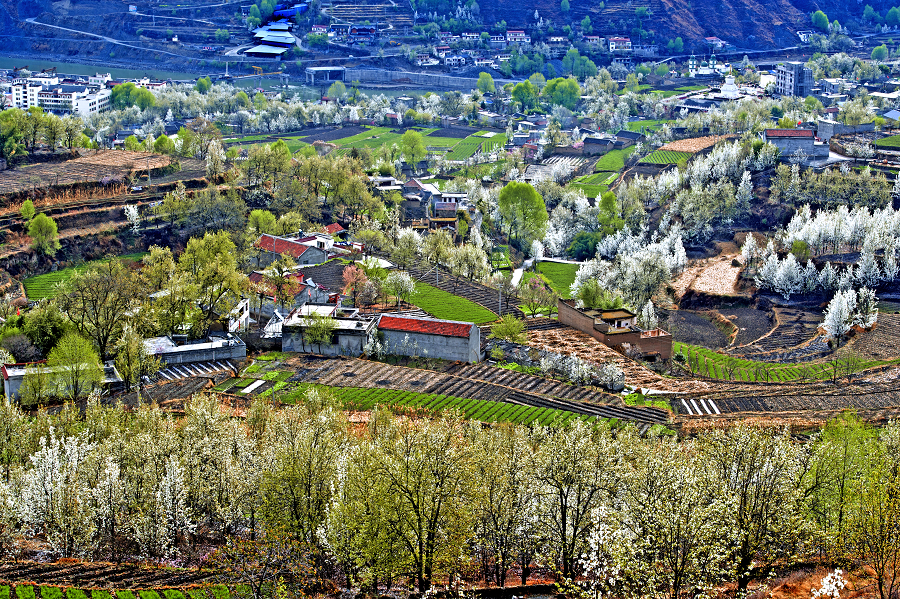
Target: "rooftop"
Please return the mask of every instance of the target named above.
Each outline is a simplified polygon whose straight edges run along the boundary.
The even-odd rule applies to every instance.
[[[815,138],[815,131],[808,129],[766,129],[765,134],[766,138]]]
[[[262,234],[254,246],[260,249],[278,254],[287,254],[294,258],[298,258],[311,247],[300,243],[296,240],[287,239],[266,234]]]
[[[476,324],[468,322],[442,320],[382,315],[378,325],[379,329],[406,332],[465,338],[469,337],[472,328]]]

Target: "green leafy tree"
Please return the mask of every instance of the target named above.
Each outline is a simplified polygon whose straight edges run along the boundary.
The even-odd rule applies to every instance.
[[[55,221],[44,213],[40,213],[31,220],[28,226],[28,234],[32,241],[32,249],[40,253],[50,256],[54,255],[61,247],[58,237],[58,229]]]
[[[61,285],[57,300],[60,309],[67,317],[79,334],[92,341],[103,359],[109,359],[113,353],[113,344],[122,334],[125,324],[131,318],[129,314],[131,310],[137,308],[147,292],[136,274],[125,267],[121,260],[109,260],[80,273],[76,273]]]
[[[882,45],[874,47],[871,53],[871,58],[873,61],[882,62],[887,58],[889,54],[889,50],[885,44],[880,44]]]
[[[328,89],[326,96],[329,98],[341,100],[347,95],[347,89],[343,82],[339,81],[335,81]]]
[[[143,378],[151,376],[164,367],[159,357],[148,353],[143,337],[134,328],[128,327],[117,342],[115,364],[127,390],[141,386]]]
[[[512,99],[521,104],[522,108],[526,110],[535,106],[539,92],[529,79],[515,85],[512,92]]]
[[[581,89],[577,81],[573,78],[557,78],[549,81],[543,91],[544,96],[549,97],[551,104],[563,106],[570,110],[574,110],[581,96]]]
[[[212,86],[211,78],[207,77],[199,77],[195,86],[195,90],[202,94],[206,94]]]
[[[527,342],[527,334],[525,331],[525,323],[511,314],[507,314],[491,326],[490,338],[500,339],[516,343],[523,343]]]
[[[427,149],[422,134],[415,130],[409,129],[402,136],[400,142],[403,155],[407,163],[411,165],[416,165],[427,156]]]
[[[586,15],[581,22],[581,27],[584,34],[587,35],[591,34],[593,30],[590,17]]]
[[[492,93],[496,91],[495,84],[493,78],[490,74],[482,71],[479,75],[476,86],[477,86],[477,89],[483,93]]]
[[[818,10],[813,13],[811,18],[813,26],[819,29],[824,31],[828,31],[829,27],[829,21],[827,16],[822,10]]]
[[[561,0],[560,4],[560,8],[563,13],[568,13],[570,10],[570,5],[569,0]]]
[[[19,109],[7,109],[0,111],[0,157],[10,163],[26,154],[24,127],[25,113]]]
[[[20,213],[25,222],[30,222],[35,215],[35,209],[32,200],[28,199],[23,202],[23,203],[20,209]]]
[[[230,40],[230,32],[226,29],[217,29],[215,33],[215,37],[218,43],[228,43]]]
[[[47,365],[56,393],[60,396],[74,401],[86,396],[103,381],[103,371],[97,354],[88,340],[75,333],[70,333],[61,339],[49,354]]]
[[[498,200],[498,205],[501,217],[511,237],[531,239],[543,237],[549,218],[544,200],[536,190],[530,184],[522,182],[510,182],[501,190]]]

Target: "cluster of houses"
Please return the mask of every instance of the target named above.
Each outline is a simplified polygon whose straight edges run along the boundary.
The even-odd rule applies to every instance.
[[[6,96],[6,106],[26,109],[33,107],[41,107],[45,112],[57,115],[65,115],[72,114],[84,117],[110,109],[111,88],[122,83],[131,82],[136,86],[152,90],[162,89],[168,85],[167,81],[153,80],[147,77],[136,79],[115,79],[109,74],[97,74],[87,77],[57,74],[54,68],[48,72],[32,73],[22,70],[14,69],[10,71],[0,72],[0,92]]]

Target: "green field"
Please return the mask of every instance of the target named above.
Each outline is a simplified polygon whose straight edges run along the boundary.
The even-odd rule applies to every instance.
[[[416,282],[416,293],[411,297],[410,302],[425,311],[440,319],[454,320],[482,324],[495,321],[497,317],[495,313],[473,302],[422,282]]]
[[[667,150],[656,150],[641,160],[641,163],[654,164],[677,164],[682,161],[690,158],[692,154],[688,152],[683,152]]]
[[[574,189],[581,189],[587,198],[596,198],[608,191],[608,187],[604,185],[595,185],[576,183],[571,183],[569,186]]]
[[[613,150],[601,157],[594,167],[594,172],[617,172],[624,169],[626,159],[634,150],[634,146],[621,150]]]
[[[68,280],[75,272],[83,272],[95,265],[108,261],[111,258],[105,258],[84,263],[77,266],[63,269],[57,271],[31,277],[24,279],[23,282],[28,299],[33,300],[37,300],[53,296],[56,291],[56,285],[61,282]],[[123,255],[116,257],[125,261],[139,261],[147,252],[137,253]]]
[[[627,123],[627,130],[635,132],[640,132],[642,127],[646,130],[647,129],[657,130],[661,128],[663,124],[671,122],[670,120],[640,120]]]
[[[833,368],[827,363],[788,364],[753,361],[718,353],[710,349],[677,342],[673,342],[673,355],[682,354],[688,361],[694,361],[696,365],[695,374],[715,379],[748,382],[789,382],[805,380],[827,380],[833,377]],[[900,360],[860,360],[857,371],[880,366],[900,363]]]
[[[614,182],[617,178],[619,173],[601,172],[596,172],[592,174],[580,177],[574,180],[575,183],[587,185],[608,185]]]
[[[561,297],[565,299],[571,299],[570,288],[575,279],[576,274],[579,267],[578,264],[547,262],[538,262],[537,270],[549,283],[551,288]]]
[[[880,147],[895,148],[900,148],[900,135],[895,135],[893,136],[887,137],[880,139],[876,141],[876,146]]]

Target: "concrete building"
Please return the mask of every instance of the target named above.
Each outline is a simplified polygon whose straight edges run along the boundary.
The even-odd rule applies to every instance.
[[[59,115],[74,114],[85,117],[109,109],[110,91],[102,87],[85,84],[72,85],[68,84],[64,85],[59,83],[57,78],[46,78],[50,81],[56,79],[58,83],[46,84],[39,81],[40,78],[31,78],[26,81],[12,84],[9,88],[13,106],[25,110],[32,107],[39,107],[48,112]]]
[[[767,129],[762,134],[763,141],[774,144],[779,148],[782,157],[794,156],[800,149],[809,159],[829,158],[829,144],[817,141],[815,131],[811,129]]]
[[[608,40],[609,48],[610,52],[615,52],[630,51],[632,48],[632,43],[630,38],[622,37],[609,37]]]
[[[377,319],[368,318],[332,316],[339,310],[336,305],[320,306],[322,311],[315,310],[316,313],[333,318],[336,325],[330,342],[313,344],[309,343],[306,332],[313,321],[308,317],[315,306],[307,305],[305,310],[293,310],[284,320],[281,326],[282,334],[282,351],[289,352],[315,353],[330,356],[358,356],[362,354],[366,345],[373,340],[375,334]]]
[[[231,359],[242,360],[246,358],[247,352],[245,343],[238,337],[229,333],[210,334],[207,338],[194,341],[187,341],[186,336],[165,336],[146,339],[144,343],[147,352],[160,358],[166,365],[205,362],[212,362]]]
[[[574,300],[564,300],[560,299],[558,303],[559,322],[590,335],[607,346],[615,348],[629,346],[636,348],[642,353],[644,358],[655,359],[669,359],[672,354],[672,336],[662,329],[644,330],[636,326],[636,315],[628,310],[621,309],[609,311],[574,308]]]
[[[393,316],[384,314],[379,318],[378,329],[384,339],[385,353],[393,355],[414,355],[472,363],[480,362],[481,356],[480,330],[474,323],[401,316]]]
[[[50,385],[56,385],[52,381],[54,371],[58,371],[59,367],[55,369],[46,366],[41,363],[18,363],[0,365],[0,374],[3,378],[4,393],[7,401],[16,400],[19,396],[19,391],[26,375],[30,368],[36,368],[49,375],[51,379]],[[123,381],[112,361],[103,364],[103,376],[102,387],[119,386]],[[57,395],[57,392],[50,391],[50,395]]]
[[[803,98],[811,94],[814,84],[812,71],[801,62],[787,62],[779,65],[775,68],[776,82],[776,93],[785,96],[795,96]]]
[[[313,85],[337,81],[344,81],[345,77],[345,67],[338,67],[323,66],[319,67],[307,67],[305,70],[306,84]]]

